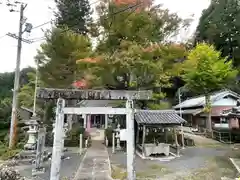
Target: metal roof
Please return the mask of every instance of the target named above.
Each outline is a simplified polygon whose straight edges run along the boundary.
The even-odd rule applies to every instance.
[[[183,108],[198,107],[205,106],[205,97],[203,94],[202,96],[191,98],[184,101],[182,103],[175,106],[174,105],[174,109],[179,109],[180,107]],[[218,100],[227,96],[232,96],[238,99],[239,97],[240,99],[240,95],[232,91],[228,90],[221,90],[223,91],[219,91],[211,94],[210,99],[211,103],[212,103]]]
[[[185,123],[186,121],[177,114],[176,111],[172,110],[137,110],[135,114],[135,120],[136,120],[138,124],[156,124],[154,125],[161,124],[167,124],[171,125]]]
[[[202,112],[203,110],[203,108],[198,108],[200,109],[191,109],[181,110],[182,115],[183,114],[187,114],[196,115]],[[179,114],[180,114],[180,110],[177,110],[176,113]]]

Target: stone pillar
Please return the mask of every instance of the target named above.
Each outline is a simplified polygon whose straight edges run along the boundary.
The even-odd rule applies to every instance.
[[[84,122],[83,123],[83,127],[86,128],[87,128],[87,115],[86,114],[82,114],[82,117]]]
[[[65,106],[65,100],[60,98],[59,98],[57,102],[56,117],[54,132],[54,140],[52,158],[51,165],[50,180],[59,180],[60,178],[60,172],[61,160],[63,143],[64,127],[64,114],[63,109]]]
[[[109,128],[108,127],[108,114],[105,114],[105,129]]]
[[[87,115],[87,130],[88,132],[91,128],[91,115]]]
[[[121,150],[120,141],[120,124],[118,124],[117,127],[116,131],[115,129],[116,135],[116,137],[115,135],[117,142],[116,150],[117,148],[117,150]]]
[[[44,173],[45,172],[45,168],[43,168],[43,155],[45,147],[45,140],[46,130],[43,126],[43,128],[40,128],[38,132],[38,136],[37,147],[36,155],[35,166],[33,170],[32,168],[32,174],[33,176]]]
[[[72,128],[73,120],[73,115],[67,115],[67,121],[69,130],[73,129]]]
[[[128,180],[132,180],[136,179],[135,166],[134,161],[135,163],[135,151],[134,134],[134,114],[133,105],[133,101],[129,100],[127,100],[126,105],[127,112],[126,117],[127,131],[128,135],[127,144],[127,178]]]

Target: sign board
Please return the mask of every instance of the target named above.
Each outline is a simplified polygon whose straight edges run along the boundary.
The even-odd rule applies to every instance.
[[[152,91],[148,90],[142,91],[138,91],[118,90],[86,90],[68,89],[64,89],[44,88],[38,88],[36,97],[39,99],[55,99],[62,98],[67,100],[71,99],[90,100],[125,100],[129,99],[136,100],[148,100],[152,98]]]
[[[120,140],[123,141],[127,141],[128,137],[127,129],[121,129],[120,132]]]

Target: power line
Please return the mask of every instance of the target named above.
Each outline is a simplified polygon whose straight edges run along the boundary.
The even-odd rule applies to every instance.
[[[49,20],[51,21],[48,21],[39,25],[36,26],[31,29],[35,29],[43,26],[50,23],[54,22],[54,20]],[[90,3],[90,6],[99,2],[100,2],[102,1],[98,0],[92,3]]]
[[[35,29],[43,26],[53,22],[55,20],[50,20],[52,21],[48,21],[44,23],[43,23],[32,28],[33,29]]]
[[[0,40],[1,39],[7,36],[7,34],[0,36]]]
[[[115,16],[116,15],[126,11],[130,9],[136,8],[137,7],[141,5],[143,3],[141,2],[139,3],[134,5],[128,6],[130,7],[123,8],[123,9],[116,12],[111,13],[110,16]],[[45,37],[40,37],[38,38],[37,38],[29,39],[34,42],[40,41],[45,39]],[[32,29],[38,28],[53,21],[54,20],[50,21],[49,21],[35,27]],[[126,19],[125,20],[131,15],[134,11],[131,11],[128,15]],[[67,27],[71,29],[73,26],[78,25],[76,24],[72,25],[71,27]],[[67,30],[62,31],[62,33],[64,33],[70,29],[66,29]],[[105,18],[105,20],[109,19],[110,17],[106,17],[108,18]],[[98,2],[99,1],[95,1],[94,3]],[[112,23],[112,21],[110,24],[111,27]],[[110,18],[114,18],[112,17]]]
[[[53,22],[56,20],[52,20],[45,22],[32,28],[32,29],[36,29],[48,24]],[[102,1],[98,0],[92,3],[90,3],[90,6],[99,2],[100,2]]]

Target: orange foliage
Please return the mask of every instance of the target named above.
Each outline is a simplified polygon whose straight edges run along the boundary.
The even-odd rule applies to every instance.
[[[74,87],[79,88],[86,88],[87,86],[87,81],[85,79],[81,79],[83,80],[76,81],[72,84]]]
[[[77,60],[76,63],[85,62],[92,63],[96,63],[100,61],[102,59],[98,58],[85,58],[83,59]]]
[[[144,49],[143,48],[143,52],[151,52],[156,49],[160,47],[158,44],[153,44],[155,45],[152,45]]]
[[[141,7],[146,8],[146,7],[150,7],[153,3],[153,1],[151,0],[113,0],[113,2],[117,5],[133,5],[137,4],[142,3]],[[139,9],[141,8],[137,8],[137,11],[141,10]]]

